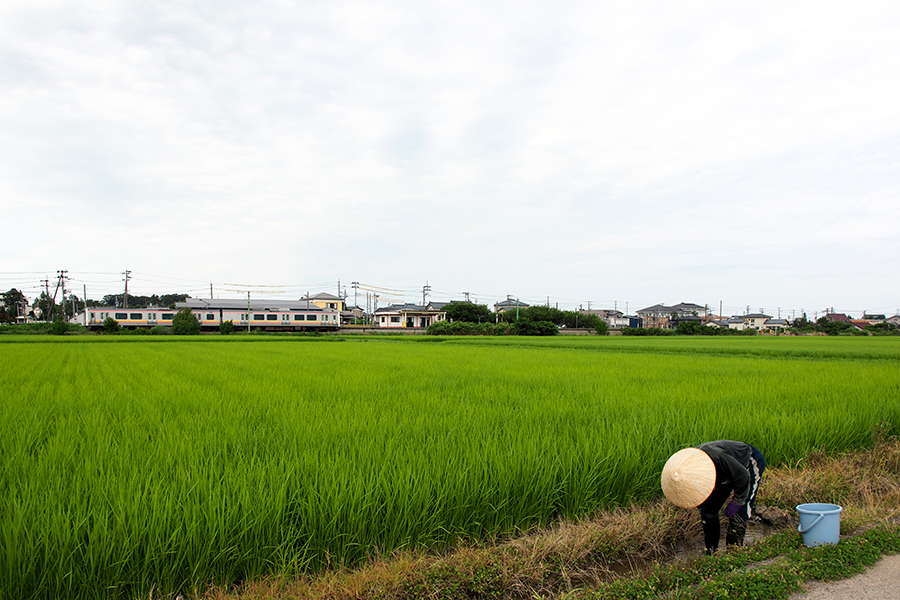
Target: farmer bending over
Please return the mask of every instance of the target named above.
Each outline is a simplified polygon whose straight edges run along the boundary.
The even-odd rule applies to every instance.
[[[728,499],[733,495],[724,512],[729,519],[726,541],[726,545],[743,545],[746,528],[746,524],[751,515],[765,463],[763,455],[754,446],[741,442],[721,440],[702,444],[696,448],[688,448],[681,450],[670,457],[662,471],[661,485],[666,498],[675,505],[684,508],[698,507],[703,527],[706,552],[710,554],[718,549],[720,533],[719,512]]]

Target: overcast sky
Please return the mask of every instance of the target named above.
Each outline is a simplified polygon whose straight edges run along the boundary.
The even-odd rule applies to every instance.
[[[95,298],[122,290],[122,271],[131,270],[130,294],[183,293],[239,298],[244,289],[281,291],[293,299],[307,292],[353,293],[352,281],[387,291],[378,302],[422,300],[422,286],[430,285],[429,301],[469,298],[490,305],[511,295],[529,303],[635,310],[657,303],[693,302],[730,315],[758,311],[789,317],[818,311],[898,313],[900,297],[900,4],[893,2],[649,2],[415,1],[203,2],[7,0],[0,7],[0,288],[18,287],[31,298],[63,268],[77,294]]]

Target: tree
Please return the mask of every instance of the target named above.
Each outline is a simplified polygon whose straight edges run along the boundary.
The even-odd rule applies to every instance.
[[[56,306],[54,300],[44,292],[41,292],[41,295],[33,301],[32,308],[36,318],[43,320],[50,320],[51,316],[54,312]]]
[[[454,322],[493,323],[495,320],[495,316],[486,305],[476,304],[469,302],[452,302],[443,307],[448,320]]]
[[[811,333],[816,331],[816,324],[808,320],[805,312],[801,317],[794,320],[792,324],[792,329],[797,333]]]
[[[27,300],[22,292],[12,287],[10,290],[0,295],[6,310],[6,318],[3,320],[10,322],[15,322],[16,318],[20,316],[25,316],[27,309]]]
[[[103,322],[103,328],[104,332],[109,333],[117,333],[119,330],[119,325],[117,321],[112,317],[107,317]]]
[[[596,330],[599,334],[604,335],[608,334],[608,324],[596,315],[572,311],[565,311],[551,307],[538,305],[519,310],[519,321],[524,320],[551,323],[558,327],[592,329]],[[508,313],[504,315],[511,322],[517,322],[513,313]]]
[[[50,332],[54,335],[63,335],[67,333],[69,329],[68,323],[61,317],[53,321],[50,327]]]
[[[74,294],[70,294],[63,302],[62,307],[66,316],[73,317],[77,314],[79,310],[83,310],[85,307],[85,303],[78,297]]]
[[[536,321],[529,319],[520,319],[514,323],[513,329],[516,335],[533,336],[540,336],[557,335],[559,332],[557,326],[553,323],[549,321]]]
[[[817,330],[822,331],[831,336],[835,336],[844,333],[849,333],[854,327],[851,323],[844,321],[837,321],[831,320],[827,317],[823,316],[816,320]]]
[[[230,334],[234,332],[234,326],[233,321],[229,320],[221,323],[219,328],[220,334],[225,335]]]
[[[176,335],[198,335],[201,329],[201,325],[197,318],[192,314],[191,309],[186,307],[180,310],[173,318],[173,330]]]

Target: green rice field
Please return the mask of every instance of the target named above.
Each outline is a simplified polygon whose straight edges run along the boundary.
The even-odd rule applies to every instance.
[[[478,540],[589,513],[599,508],[658,497],[661,466],[673,451],[714,439],[738,439],[760,447],[770,465],[795,461],[813,449],[833,451],[868,445],[876,428],[886,435],[900,435],[900,338],[751,337],[729,338],[330,338],[326,340],[245,337],[157,338],[85,336],[69,338],[4,336],[0,341],[0,499],[0,598],[131,598],[204,589],[206,585],[355,565],[378,553],[422,546],[440,548],[461,539]]]

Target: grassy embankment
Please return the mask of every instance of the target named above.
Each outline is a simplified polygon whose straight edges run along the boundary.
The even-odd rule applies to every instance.
[[[650,598],[720,600],[773,600],[785,598],[811,580],[836,581],[859,573],[885,555],[900,553],[900,439],[881,440],[875,429],[876,444],[867,450],[828,455],[818,451],[795,463],[768,470],[759,501],[788,509],[811,500],[842,505],[841,540],[838,545],[811,549],[803,546],[796,520],[772,530],[742,548],[729,548],[712,557],[703,556],[699,521],[694,511],[680,510],[660,500],[607,510],[576,521],[563,520],[550,527],[485,544],[460,546],[442,554],[403,552],[374,560],[360,568],[291,579],[265,578],[234,588],[211,588],[199,597],[209,600],[305,599],[312,600],[410,600],[428,598],[455,600],[522,600],[538,598],[565,598],[571,600],[617,600]]]

